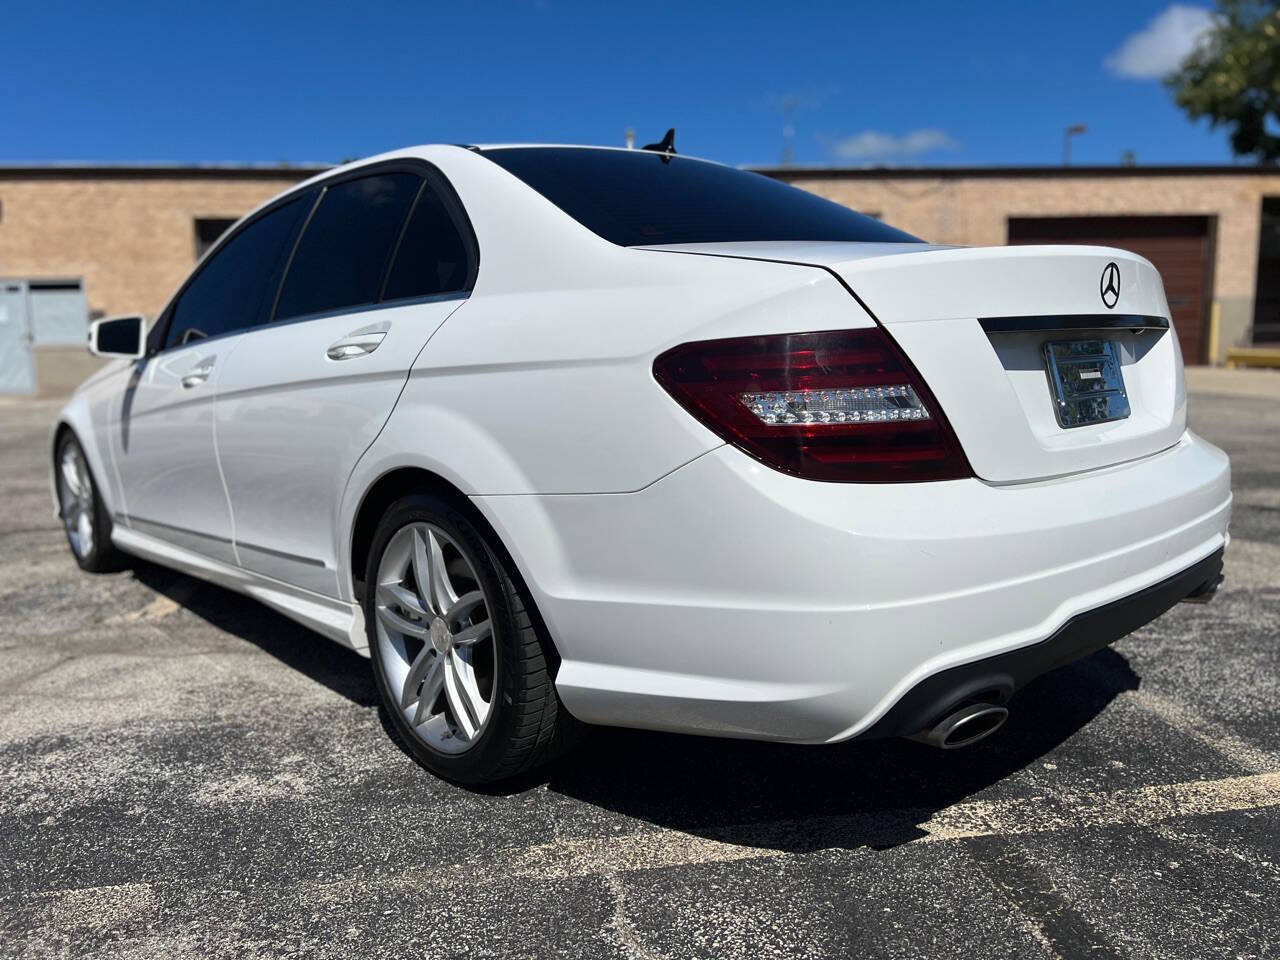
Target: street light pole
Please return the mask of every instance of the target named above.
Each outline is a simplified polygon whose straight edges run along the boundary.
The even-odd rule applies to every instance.
[[[1070,166],[1070,152],[1071,136],[1087,132],[1087,128],[1081,124],[1074,124],[1065,128],[1063,139],[1063,166]]]
[[[798,98],[788,95],[782,99],[782,115],[783,119],[782,136],[783,143],[781,161],[781,166],[791,166],[794,160],[793,148],[795,132],[795,112],[798,105]]]

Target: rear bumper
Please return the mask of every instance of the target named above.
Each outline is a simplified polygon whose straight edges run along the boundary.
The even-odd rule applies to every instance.
[[[1003,704],[1018,689],[1037,676],[1081,658],[1120,639],[1163,614],[1173,606],[1202,590],[1215,591],[1221,576],[1224,549],[1220,549],[1185,570],[1136,593],[1072,617],[1045,640],[935,673],[908,690],[877,722],[859,736],[866,739],[911,735],[927,728],[940,717],[968,701],[975,700]]]
[[[827,742],[903,728],[904,721],[885,719],[912,690],[946,671],[1039,645],[1077,617],[1167,582],[1223,550],[1231,506],[1229,463],[1222,452],[1189,432],[1173,448],[1139,461],[1057,480],[997,487],[975,479],[923,484],[855,485],[808,482],[767,469],[729,446],[718,448],[637,493],[587,496],[516,496],[475,498],[516,559],[563,658],[556,685],[568,709],[587,722],[801,742]],[[1136,628],[1146,607],[1135,606],[1124,631]]]

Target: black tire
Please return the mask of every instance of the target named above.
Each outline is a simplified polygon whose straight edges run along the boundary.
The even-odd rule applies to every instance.
[[[64,522],[64,529],[73,557],[81,569],[94,573],[115,572],[127,566],[127,558],[111,541],[113,524],[110,514],[100,494],[100,487],[82,447],[75,435],[68,429],[63,432],[57,443],[53,468],[59,496],[59,512]],[[64,458],[69,454],[78,457],[83,466],[83,478],[88,486],[87,496],[91,503],[89,510],[93,520],[92,546],[85,550],[80,549],[71,529],[67,524],[68,504],[65,498],[66,492],[61,474]]]
[[[411,755],[432,772],[461,784],[480,784],[514,777],[557,757],[575,744],[585,728],[564,709],[553,686],[558,657],[523,586],[509,568],[504,552],[462,513],[444,500],[428,495],[410,495],[397,500],[387,509],[374,534],[366,566],[364,616],[375,681],[394,728]],[[376,603],[378,576],[383,556],[396,533],[410,524],[431,524],[444,532],[472,566],[487,599],[496,655],[490,715],[473,744],[462,753],[449,754],[435,748],[414,730],[389,684],[378,632]]]

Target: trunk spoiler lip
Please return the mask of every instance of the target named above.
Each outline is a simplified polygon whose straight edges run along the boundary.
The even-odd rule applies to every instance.
[[[1035,333],[1065,331],[1115,330],[1168,330],[1171,326],[1168,318],[1150,315],[1126,314],[1086,314],[1082,315],[1057,315],[978,318],[982,329],[989,334]]]

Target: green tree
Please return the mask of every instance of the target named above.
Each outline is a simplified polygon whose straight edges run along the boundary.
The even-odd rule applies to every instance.
[[[1178,69],[1164,81],[1173,92],[1177,103],[1194,119],[1208,118],[1212,127],[1229,127],[1231,147],[1237,156],[1254,156],[1260,164],[1275,165],[1280,159],[1280,53],[1280,0],[1219,0],[1215,26]]]

